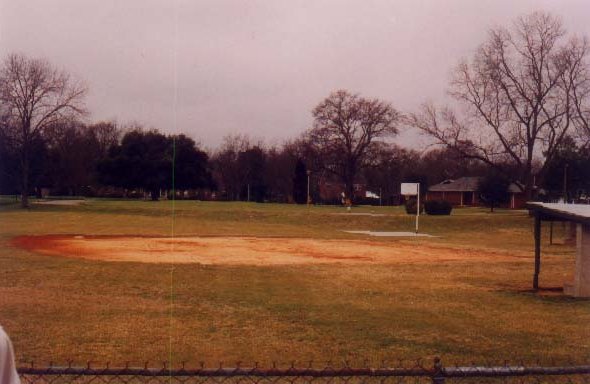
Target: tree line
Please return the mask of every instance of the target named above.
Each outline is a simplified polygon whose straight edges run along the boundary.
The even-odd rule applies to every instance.
[[[273,147],[242,134],[227,136],[219,148],[207,151],[186,135],[168,135],[136,125],[120,126],[113,122],[84,123],[88,114],[83,103],[88,88],[46,61],[15,54],[8,55],[0,69],[0,193],[21,194],[21,205],[27,208],[29,195],[50,187],[53,193],[69,195],[143,194],[155,199],[172,191],[194,191],[192,197],[231,200],[294,202],[320,201],[320,186],[330,182],[339,183],[348,198],[355,198],[355,185],[364,184],[380,195],[383,203],[393,203],[398,193],[399,183],[405,181],[420,182],[426,185],[466,175],[495,175],[505,181],[517,181],[528,198],[534,197],[536,184],[555,194],[590,191],[590,102],[590,79],[588,69],[588,42],[586,38],[567,34],[559,18],[548,13],[536,12],[518,18],[511,28],[494,28],[472,58],[458,63],[448,87],[454,103],[443,107],[427,102],[415,112],[403,113],[385,101],[341,90],[334,91],[312,109],[313,125],[299,137]],[[394,140],[399,131],[412,127],[428,137],[434,145],[429,150],[420,152],[399,146]]]

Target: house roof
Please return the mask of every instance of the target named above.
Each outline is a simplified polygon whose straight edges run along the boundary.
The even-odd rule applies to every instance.
[[[519,182],[511,182],[508,188],[508,192],[511,193],[522,193],[524,189],[524,186]],[[536,185],[532,188],[536,189]]]
[[[438,184],[432,186],[427,190],[434,192],[454,192],[452,191],[461,192],[471,192],[476,191],[479,183],[480,177],[462,177],[455,180],[446,180]]]
[[[483,177],[461,177],[461,178],[454,180],[449,179],[442,182],[433,186],[429,187],[428,191],[435,192],[473,192],[477,191],[479,182]],[[508,193],[521,193],[523,189],[519,186],[522,184],[513,182],[508,186]]]

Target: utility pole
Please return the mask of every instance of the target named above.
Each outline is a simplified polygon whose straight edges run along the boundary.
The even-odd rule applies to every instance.
[[[250,199],[250,185],[248,182],[247,187],[247,200],[249,203]]]

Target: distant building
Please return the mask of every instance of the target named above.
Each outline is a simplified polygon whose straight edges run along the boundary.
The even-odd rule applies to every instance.
[[[479,181],[483,178],[479,177],[462,177],[455,180],[446,180],[438,184],[429,187],[426,196],[426,201],[437,200],[445,200],[456,206],[479,206],[483,205],[480,200],[477,192]],[[511,183],[508,188],[510,198],[508,203],[500,206],[513,209],[524,209],[526,201],[524,193],[517,183]]]

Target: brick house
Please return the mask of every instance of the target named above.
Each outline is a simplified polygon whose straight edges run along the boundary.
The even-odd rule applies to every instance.
[[[480,201],[477,191],[479,182],[482,178],[480,177],[462,177],[455,180],[446,180],[438,184],[429,187],[426,196],[426,201],[437,200],[444,200],[448,201],[454,206],[479,206],[483,205]],[[510,196],[508,203],[500,205],[501,207],[515,209],[523,209],[525,205],[526,199],[524,194],[517,183],[511,183],[508,188]]]

